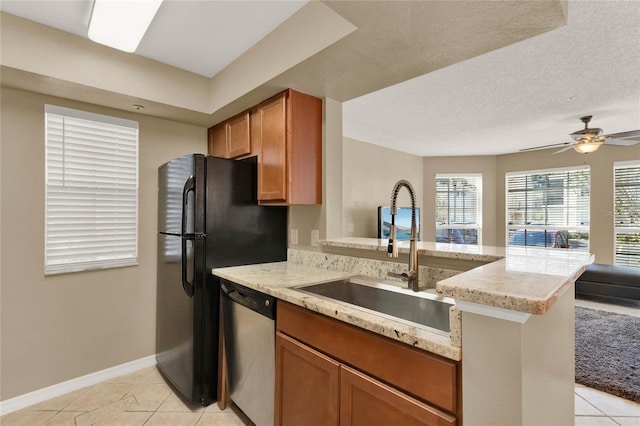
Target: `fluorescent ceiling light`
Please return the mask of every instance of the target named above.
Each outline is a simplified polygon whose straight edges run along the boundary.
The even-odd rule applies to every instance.
[[[95,0],[89,26],[88,37],[95,42],[128,52],[135,51],[161,4],[163,0]]]

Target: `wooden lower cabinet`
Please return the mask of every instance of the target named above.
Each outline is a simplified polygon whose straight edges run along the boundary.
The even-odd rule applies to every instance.
[[[278,307],[276,342],[276,370],[275,425],[341,425],[365,426],[385,425],[429,425],[434,426],[457,425],[461,417],[459,400],[458,363],[424,352],[299,307],[280,301]]]
[[[435,426],[456,425],[455,417],[443,413],[356,370],[342,366],[341,371],[340,416],[340,425],[357,426],[385,425],[420,426]]]
[[[298,426],[302,425],[315,426],[337,426],[339,418],[338,414],[339,402],[340,364],[326,356],[281,333],[276,333],[276,372],[275,425]]]

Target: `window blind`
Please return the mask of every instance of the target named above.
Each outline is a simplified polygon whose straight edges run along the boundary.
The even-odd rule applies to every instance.
[[[45,105],[46,180],[45,249],[45,274],[50,274],[133,265],[137,264],[138,216],[138,122],[54,106]]]
[[[481,222],[482,200],[481,194],[482,182],[482,175],[454,175],[438,174],[436,178],[436,241],[471,244],[481,244]]]
[[[506,173],[506,195],[507,245],[537,245],[547,247],[557,247],[587,250],[588,246],[590,203],[590,167],[584,167],[524,172]]]
[[[636,267],[640,268],[640,162],[615,163],[614,168],[614,211],[615,233],[615,252],[614,261],[616,265]]]

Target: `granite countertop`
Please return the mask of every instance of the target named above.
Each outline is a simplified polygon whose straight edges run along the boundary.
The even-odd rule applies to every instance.
[[[470,260],[479,261],[492,262],[506,257],[506,249],[501,247],[429,242],[418,241],[416,244],[418,255],[431,256],[452,259]],[[342,238],[330,239],[321,241],[321,245],[325,246],[379,251],[386,253],[388,246],[388,239],[380,239],[357,237],[350,238]],[[397,245],[399,253],[409,253],[409,241],[399,241]]]
[[[380,274],[385,275],[391,266],[386,262],[319,252],[289,250],[289,261],[213,269],[215,275],[271,295],[277,298],[382,335],[454,360],[461,360],[460,309],[479,306],[512,312],[522,315],[544,315],[594,259],[590,253],[561,249],[547,249],[531,247],[495,247],[418,242],[418,255],[483,262],[482,265],[437,282],[435,290],[442,295],[455,299],[458,306],[451,309],[451,333],[446,333],[427,327],[418,326],[391,319],[334,301],[298,291],[291,287],[339,279],[359,274],[375,277]],[[343,238],[321,241],[323,246],[360,250],[386,251],[387,240],[369,238]],[[399,253],[408,253],[408,241],[399,244]]]
[[[525,313],[542,315],[546,313],[560,296],[564,293],[594,259],[593,255],[587,252],[562,249],[548,249],[533,247],[498,247],[449,244],[429,242],[417,242],[417,254],[456,259],[487,261],[486,264],[438,282],[435,289],[442,295],[463,301]],[[322,245],[365,250],[386,251],[387,240],[368,238],[342,238],[323,241]],[[399,246],[399,253],[408,253],[408,242],[402,242]]]
[[[413,326],[401,321],[397,321],[336,302],[298,291],[292,287],[348,277],[354,275],[347,272],[310,266],[291,262],[269,263],[212,269],[212,274],[273,296],[277,298],[393,339],[456,361],[461,360],[461,348],[452,344],[449,334],[427,327]],[[459,333],[459,320],[457,326],[452,323],[452,334]]]

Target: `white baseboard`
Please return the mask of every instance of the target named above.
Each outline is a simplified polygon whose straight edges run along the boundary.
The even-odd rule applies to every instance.
[[[73,379],[2,401],[0,401],[0,415],[4,415],[35,404],[72,392],[122,375],[131,373],[140,369],[156,365],[156,359],[154,354],[146,357],[119,365]]]

